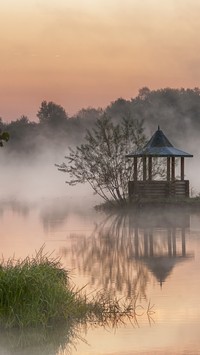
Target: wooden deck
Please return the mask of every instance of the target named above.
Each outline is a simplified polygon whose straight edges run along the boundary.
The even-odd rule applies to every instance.
[[[165,181],[157,181],[153,180],[155,181],[139,181],[135,182],[133,181],[129,181],[128,188],[129,193],[129,197],[132,199],[140,197],[145,198],[158,198],[181,197],[189,197],[189,180],[185,180]]]

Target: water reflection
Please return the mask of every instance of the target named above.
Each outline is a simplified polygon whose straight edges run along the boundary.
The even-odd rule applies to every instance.
[[[71,353],[70,348],[77,347],[78,351],[72,350],[72,354],[97,354],[103,343],[107,353],[120,354],[128,353],[141,354],[146,354],[148,349],[154,355],[159,348],[161,353],[176,353],[176,348],[180,348],[179,353],[197,354],[199,347],[199,327],[200,311],[198,298],[199,292],[198,278],[200,267],[200,221],[199,212],[190,214],[182,210],[158,210],[126,211],[122,213],[105,215],[87,208],[75,207],[67,197],[46,200],[33,205],[13,201],[2,203],[0,212],[1,224],[1,251],[8,258],[15,252],[17,256],[23,257],[31,255],[45,243],[48,251],[55,250],[56,254],[63,257],[62,262],[69,270],[73,269],[72,278],[78,289],[88,282],[86,293],[99,289],[125,296],[132,296],[139,295],[138,304],[145,305],[146,309],[138,308],[139,317],[132,322],[137,327],[137,320],[141,328],[134,331],[126,319],[124,327],[119,325],[117,332],[112,330],[112,324],[105,332],[98,324],[94,330],[89,326],[54,329],[47,332],[35,331],[25,333],[13,332],[0,334],[0,353],[5,355],[18,354],[43,354],[58,355]],[[88,343],[92,345],[89,352],[87,346],[80,339],[80,335],[87,339]],[[154,308],[145,313],[149,298]],[[149,327],[148,320],[150,324],[155,321],[155,326]],[[195,260],[191,251],[195,250]],[[144,311],[146,316],[139,316]],[[96,293],[92,292],[91,297]]]
[[[186,248],[186,235],[188,232],[190,225],[190,215],[181,211],[165,211],[165,213],[157,211],[150,211],[137,215],[135,220],[129,217],[131,228],[134,232],[134,237],[135,247],[133,251],[132,257],[145,264],[162,287],[163,283],[171,273],[176,264],[190,259],[193,255],[192,253],[187,253]]]
[[[68,219],[70,215],[75,214],[79,216],[79,219],[89,214],[95,213],[94,209],[91,210],[88,205],[88,208],[83,208],[82,204],[77,204],[77,202],[65,197],[61,197],[57,198],[53,198],[45,201],[44,199],[40,205],[40,219],[44,228],[45,231],[53,231],[58,229],[67,222]]]
[[[0,216],[1,218],[6,210],[7,210],[12,212],[16,214],[22,215],[25,219],[27,217],[34,206],[34,204],[29,202],[23,201],[16,199],[12,199],[8,198],[10,199],[0,201]]]
[[[88,238],[86,235],[75,233],[71,239],[71,251],[66,247],[61,247],[61,255],[68,257],[71,255],[73,266],[77,269],[79,273],[89,276],[90,284],[97,289],[102,288],[110,292],[116,292],[129,297],[138,295],[142,298],[147,299],[147,286],[150,281],[154,279],[162,285],[166,280],[178,263],[188,260],[194,255],[188,252],[186,246],[189,234],[190,218],[189,214],[183,211],[171,210],[162,211],[158,210],[134,211],[130,210],[123,213],[111,214],[106,217],[103,222],[96,226],[92,233]]]
[[[54,199],[48,200],[47,204],[43,202],[42,206],[40,210],[40,219],[43,225],[45,231],[52,230],[53,230],[64,224],[68,217],[70,209],[70,205],[69,201],[65,199],[55,198]]]
[[[45,232],[57,230],[58,229],[67,222],[68,217],[72,214],[76,214],[79,218],[89,214],[94,214],[95,210],[88,206],[87,209],[82,208],[82,204],[77,204],[77,201],[73,200],[69,197],[64,196],[64,197],[47,198],[43,198],[39,200],[33,202],[28,200],[22,200],[15,198],[9,198],[0,200],[0,217],[1,219],[6,212],[11,213],[14,215],[22,216],[24,218],[28,217],[32,218],[32,213],[35,212],[39,214],[39,218]]]
[[[116,314],[110,317],[103,317],[102,320],[90,321],[70,321],[67,323],[53,326],[55,327],[33,329],[35,328],[25,329],[21,329],[1,330],[0,337],[0,354],[9,355],[36,355],[40,354],[45,355],[65,355],[73,353],[74,350],[77,354],[77,347],[83,343],[89,346],[89,344],[86,339],[87,333],[101,327],[107,331],[115,333],[117,329],[130,323],[131,328],[139,327],[139,319],[145,314],[150,325],[154,322],[153,317],[155,312],[149,302],[147,309],[145,309],[141,306],[136,306],[135,312],[128,311],[127,315],[122,313],[118,315]]]
[[[1,332],[0,337],[0,353],[12,355],[16,354],[25,355],[36,355],[40,354],[45,355],[54,355],[69,354],[70,350],[76,346],[80,340],[83,340],[80,335],[80,326],[68,323],[68,325],[58,326],[53,328],[45,329],[42,328],[38,329],[33,329],[21,330],[17,329],[9,331],[5,331]]]

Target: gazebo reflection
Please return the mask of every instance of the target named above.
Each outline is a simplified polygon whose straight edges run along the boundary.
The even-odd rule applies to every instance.
[[[154,276],[161,286],[166,281],[167,277],[171,274],[173,269],[178,263],[183,262],[191,258],[193,254],[186,252],[186,235],[190,226],[190,216],[186,213],[180,212],[173,210],[175,211],[165,211],[165,213],[157,211],[155,215],[155,211],[142,214],[142,220],[140,214],[134,219],[129,216],[130,229],[134,231],[134,243],[135,247],[131,257],[145,264],[149,270]]]
[[[116,292],[129,297],[136,294],[145,299],[148,285],[154,278],[162,285],[173,271],[177,264],[190,259],[192,254],[187,252],[186,244],[189,232],[190,220],[190,216],[186,212],[175,210],[176,211],[151,210],[141,211],[129,210],[122,213],[108,215],[101,224],[97,226],[89,237],[82,234],[73,234],[71,240],[71,251],[64,247],[60,251],[64,258],[65,254],[68,259],[71,255],[72,268],[77,270],[80,275],[88,276],[88,282],[92,288],[99,289],[103,289],[109,292]]]

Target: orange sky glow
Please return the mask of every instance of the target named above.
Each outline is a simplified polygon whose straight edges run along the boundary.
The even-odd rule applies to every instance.
[[[83,107],[105,107],[111,102],[120,97],[127,99],[135,97],[141,87],[147,86],[151,89],[157,89],[165,87],[199,87],[200,75],[200,24],[199,20],[200,8],[200,0],[171,0],[165,1],[153,0],[22,0],[6,0],[1,4],[0,19],[1,78],[0,83],[0,115],[4,121],[15,120],[24,114],[28,116],[30,120],[36,120],[36,114],[43,100],[52,101],[63,106],[70,115],[74,114]]]

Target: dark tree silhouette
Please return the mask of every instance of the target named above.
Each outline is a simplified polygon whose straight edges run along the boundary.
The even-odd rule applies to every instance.
[[[0,145],[1,147],[5,144],[3,143],[6,142],[9,140],[9,133],[8,132],[4,132],[0,131]]]
[[[38,119],[39,117],[39,122],[48,124],[57,125],[64,123],[67,119],[68,117],[63,107],[51,101],[52,102],[43,101],[37,114]]]

